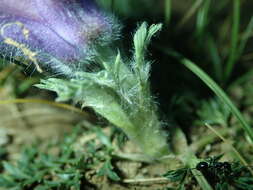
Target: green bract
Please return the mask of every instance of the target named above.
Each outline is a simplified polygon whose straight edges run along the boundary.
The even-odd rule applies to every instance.
[[[157,107],[153,100],[150,91],[149,78],[151,62],[147,61],[145,57],[146,50],[152,36],[162,28],[161,24],[151,25],[149,28],[146,23],[143,23],[136,32],[134,36],[134,54],[132,62],[123,61],[119,52],[113,61],[102,62],[101,64],[102,70],[95,72],[81,72],[75,73],[75,78],[68,80],[54,78],[50,78],[42,81],[37,87],[54,91],[58,94],[57,101],[63,101],[72,100],[76,102],[82,103],[83,107],[91,107],[99,114],[116,126],[122,129],[128,136],[132,140],[141,148],[143,152],[153,158],[167,154],[169,151],[166,141],[166,135],[161,130],[162,123],[158,120],[157,113]]]

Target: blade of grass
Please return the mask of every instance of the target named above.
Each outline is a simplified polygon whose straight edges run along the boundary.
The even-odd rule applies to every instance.
[[[197,14],[196,23],[196,30],[197,36],[202,36],[204,34],[205,36],[204,32],[209,21],[209,15],[208,15],[210,7],[210,2],[212,1],[208,0],[205,0],[203,3],[203,4],[199,10]]]
[[[243,128],[250,138],[253,143],[253,130],[244,118],[240,112],[232,102],[226,94],[210,77],[201,69],[188,59],[182,59],[181,62],[183,64],[189,69],[203,81],[223,102],[227,105],[231,112],[238,120],[241,124],[242,128]]]
[[[218,49],[213,38],[210,36],[207,41],[207,46],[210,53],[210,56],[212,60],[214,71],[213,73],[217,81],[221,82],[222,80],[222,63],[221,58],[219,54]]]
[[[232,72],[237,58],[238,58],[237,53],[238,39],[240,20],[240,0],[233,0],[233,22],[232,27],[231,42],[231,46],[227,63],[225,69],[225,76],[224,81],[226,82],[229,78]]]
[[[164,3],[164,21],[166,25],[168,25],[170,21],[171,15],[171,2],[172,4],[171,0],[165,0]]]
[[[249,23],[246,28],[246,29],[243,34],[242,37],[242,38],[238,47],[238,56],[241,56],[245,48],[246,44],[252,33],[253,29],[253,16],[252,16]]]
[[[249,23],[246,28],[246,30],[245,30],[238,48],[238,58],[242,55],[245,48],[246,44],[248,40],[251,36],[253,29],[253,16],[252,16]],[[233,83],[229,85],[229,89],[230,89],[235,86],[238,85],[239,85],[243,83],[248,80],[249,80],[249,79],[253,74],[253,69],[251,69],[251,70],[247,72],[239,78],[233,82]]]
[[[155,177],[157,178],[153,178],[139,179],[125,179],[121,182],[127,184],[141,184],[150,183],[154,184],[156,183],[160,184],[164,183],[166,184],[168,183],[168,179],[165,177]]]
[[[46,100],[38,99],[11,99],[9,100],[0,100],[0,105],[11,104],[29,103],[35,103],[51,105],[52,106],[57,107],[71,111],[84,115],[86,117],[90,117],[88,113],[83,111],[82,110],[75,107],[67,104],[54,102]]]
[[[249,136],[251,141],[253,142],[253,131],[249,124],[248,123],[244,118],[243,116],[223,90],[216,84],[214,80],[209,77],[206,73],[195,64],[189,60],[185,58],[182,57],[179,53],[174,51],[170,49],[165,50],[164,48],[158,47],[157,48],[168,55],[172,56],[180,60],[181,63],[183,64],[197,76],[221,99],[221,101],[227,105],[231,112],[237,118],[240,123],[242,127],[248,135]]]
[[[179,30],[196,12],[200,7],[201,5],[204,1],[202,0],[196,0],[192,6],[189,10],[190,11],[187,11],[183,18],[179,21],[179,23],[176,27],[177,30]]]
[[[114,11],[115,4],[114,0],[111,0],[111,6],[110,4],[111,10],[113,13]]]

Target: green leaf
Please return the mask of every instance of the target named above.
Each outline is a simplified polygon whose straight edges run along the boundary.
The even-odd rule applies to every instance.
[[[134,57],[135,55],[135,61],[132,66],[134,70],[140,81],[138,82],[143,83],[145,83],[148,78],[149,74],[149,70],[150,62],[146,61],[145,60],[145,55],[147,47],[148,46],[150,42],[152,37],[162,28],[162,24],[153,24],[148,28],[147,24],[145,21],[138,29],[135,34],[134,37],[134,46],[135,52]]]
[[[137,59],[143,59],[144,57],[144,55],[143,54],[146,47],[147,28],[147,24],[145,21],[138,29],[135,34],[134,36],[134,40],[135,54]],[[138,62],[139,64],[144,62]]]
[[[188,174],[189,168],[185,167],[186,168],[182,168],[175,170],[171,170],[167,172],[164,174],[162,175],[165,177],[169,179],[170,181],[175,182],[179,181],[183,181],[187,174]]]
[[[239,29],[240,27],[240,0],[233,0],[233,19],[231,37],[231,47],[228,49],[230,50],[228,60],[226,64],[225,71],[225,80],[228,80],[233,70],[235,64],[238,58],[238,53],[240,53],[238,50]]]
[[[10,176],[0,175],[0,187],[13,187],[17,184],[16,183],[13,178],[9,177]]]
[[[213,98],[211,99],[202,101],[201,104],[201,106],[199,110],[197,110],[197,113],[199,117],[199,120],[196,122],[203,124],[203,123],[207,123],[211,125],[216,125],[227,126],[227,123],[229,119],[229,117],[231,113],[227,106],[217,98]]]
[[[7,172],[14,177],[18,179],[28,179],[32,176],[30,176],[25,173],[20,169],[15,166],[12,165],[7,162],[3,162],[3,166],[6,171]]]
[[[252,177],[248,178],[250,177],[239,177],[239,178],[234,180],[234,186],[239,189],[253,190]]]
[[[113,171],[113,167],[110,160],[107,160],[102,167],[98,172],[97,175],[100,176],[106,176],[110,178],[111,180],[115,181],[119,181],[120,179],[120,177]]]
[[[113,148],[112,144],[109,138],[101,129],[102,128],[94,128],[94,132],[95,131],[98,138],[101,142],[103,144],[108,148],[110,149],[114,149]]]
[[[227,183],[225,181],[224,183],[220,183],[216,184],[215,189],[216,190],[229,190],[229,187]]]
[[[51,188],[46,185],[39,185],[39,186],[34,189],[37,190],[49,190],[47,189]]]

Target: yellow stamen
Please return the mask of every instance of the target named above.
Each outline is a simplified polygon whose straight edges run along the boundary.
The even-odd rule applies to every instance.
[[[2,27],[0,32],[2,37],[4,38],[4,43],[5,43],[9,45],[13,46],[21,50],[26,57],[33,62],[35,66],[38,71],[38,72],[42,73],[43,71],[40,67],[36,58],[37,52],[34,52],[27,47],[26,44],[20,43],[14,40],[13,39],[6,36],[5,35],[5,29],[10,26],[14,25],[18,25],[22,30],[22,34],[23,34],[26,40],[28,40],[29,36],[29,30],[26,28],[25,27],[23,23],[19,22],[11,22],[13,23],[8,23],[3,26]]]

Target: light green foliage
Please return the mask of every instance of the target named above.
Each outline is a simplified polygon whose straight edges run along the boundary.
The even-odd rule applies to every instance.
[[[111,180],[115,181],[119,181],[120,179],[118,175],[114,172],[112,172],[113,168],[113,167],[110,160],[109,160],[107,161],[106,161],[102,167],[98,172],[97,175],[100,176],[108,176]]]
[[[87,144],[86,151],[81,152],[77,149],[75,149],[79,136],[84,130],[80,127],[76,126],[70,134],[67,134],[63,140],[55,144],[55,142],[47,146],[46,152],[40,150],[38,145],[35,144],[29,147],[25,147],[16,163],[3,161],[0,166],[3,171],[0,175],[0,190],[23,190],[27,189],[42,190],[48,190],[75,189],[73,190],[89,189],[89,184],[87,181],[85,174],[92,169],[97,168],[96,175],[106,177],[114,181],[120,180],[120,177],[115,173],[114,168],[111,162],[111,149],[108,145],[106,138],[109,138],[101,132],[99,128],[95,128],[98,138],[104,145],[96,146],[95,142],[91,141]],[[0,155],[5,153],[0,150]],[[59,151],[51,151],[57,149]]]
[[[76,131],[71,135],[67,136],[62,143],[58,155],[51,154],[39,152],[39,148],[35,145],[31,147],[27,147],[23,150],[19,159],[15,164],[8,162],[3,162],[3,168],[5,172],[0,175],[0,187],[5,189],[12,190],[37,189],[35,190],[58,189],[69,189],[73,188],[77,190],[81,189],[81,183],[85,178],[84,173],[88,167],[85,163],[85,157],[82,155],[77,155],[74,151],[72,146],[77,136]]]
[[[151,63],[145,59],[147,47],[150,42],[153,35],[161,29],[161,24],[148,26],[144,22],[136,32],[134,36],[134,52],[133,61],[130,63],[123,61],[119,52],[113,61],[102,62],[101,65],[102,69],[97,72],[79,72],[75,74],[76,78],[69,80],[50,78],[46,80],[42,80],[38,87],[54,91],[58,94],[57,101],[63,101],[72,100],[80,103],[85,107],[91,107],[99,114],[116,126],[121,128],[127,134],[129,138],[137,143],[144,153],[154,158],[168,153],[168,146],[166,142],[166,136],[160,131],[161,123],[158,119],[156,112],[157,108],[150,93],[149,78],[150,67]]]
[[[201,102],[201,107],[197,112],[199,119],[198,123],[205,124],[203,123],[207,123],[211,125],[216,125],[227,126],[229,117],[231,113],[227,106],[222,103],[218,98],[214,98],[207,101],[206,100]]]

